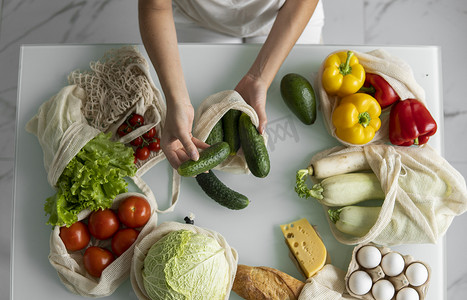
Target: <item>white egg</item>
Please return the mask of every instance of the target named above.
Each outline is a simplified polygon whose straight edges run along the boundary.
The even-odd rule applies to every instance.
[[[374,246],[369,245],[365,246],[364,246],[358,250],[357,255],[357,261],[359,265],[365,268],[371,269],[376,267],[380,264],[382,255],[378,248]]]
[[[383,279],[374,283],[372,290],[373,297],[377,300],[389,300],[393,298],[395,291],[395,289],[393,285],[389,280]]]
[[[405,287],[398,292],[396,296],[396,300],[419,300],[420,298],[418,292],[414,289],[410,287]]]
[[[363,295],[367,293],[371,290],[372,284],[372,280],[370,276],[367,272],[360,270],[353,272],[349,277],[348,281],[348,285],[351,291],[352,292],[357,295]]]
[[[426,267],[422,263],[416,262],[411,264],[406,268],[405,274],[410,284],[414,286],[418,286],[422,285],[427,281],[428,277],[428,271]]]
[[[403,272],[405,266],[405,262],[403,258],[399,253],[395,252],[389,252],[388,254],[384,255],[381,262],[381,266],[383,270],[384,273],[388,276],[396,276]]]

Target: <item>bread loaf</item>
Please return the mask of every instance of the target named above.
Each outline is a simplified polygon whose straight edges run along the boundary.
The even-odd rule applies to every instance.
[[[241,297],[248,300],[293,300],[298,298],[305,283],[285,273],[273,268],[265,267],[253,267],[239,264],[237,268],[236,276],[234,281],[232,290]]]

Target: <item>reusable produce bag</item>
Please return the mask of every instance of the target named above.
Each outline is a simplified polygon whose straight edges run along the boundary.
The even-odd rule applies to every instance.
[[[114,292],[123,281],[127,279],[130,273],[130,267],[135,244],[137,243],[156,228],[157,224],[156,201],[152,193],[145,195],[138,193],[125,193],[117,196],[112,205],[111,209],[118,209],[119,204],[127,197],[132,196],[137,196],[144,197],[150,204],[152,213],[148,222],[139,231],[138,237],[134,244],[121,255],[114,260],[102,273],[101,277],[97,278],[89,275],[84,267],[83,260],[84,249],[80,251],[68,252],[60,237],[60,226],[55,226],[50,237],[50,246],[49,261],[56,270],[61,281],[67,289],[76,294],[88,297],[102,297],[110,295]],[[102,241],[92,237],[89,246],[98,246],[110,249],[110,239]],[[77,219],[84,220],[92,213],[88,210],[81,213]]]
[[[54,187],[65,168],[68,164],[85,145],[101,132],[99,130],[89,125],[81,112],[82,104],[86,99],[86,92],[81,88],[75,85],[70,85],[63,88],[46,102],[41,105],[38,112],[26,125],[27,131],[36,135],[43,151],[44,166],[47,173],[47,179],[50,185]]]
[[[127,144],[150,129],[154,127],[159,137],[163,131],[166,115],[166,106],[161,93],[155,85],[150,74],[148,61],[135,46],[126,46],[116,49],[112,49],[105,53],[101,60],[90,63],[90,71],[75,70],[68,77],[69,82],[77,85],[83,88],[87,94],[82,110],[85,117],[92,126],[104,132],[111,132],[117,141]],[[165,159],[165,154],[161,151],[151,153],[148,159],[136,162],[137,170],[134,180],[139,187],[146,184],[141,178],[148,170],[161,161]],[[133,112],[144,116],[144,125],[135,129],[123,137],[119,137],[117,133],[118,128]],[[180,177],[176,171],[172,173],[172,196],[171,205],[163,211],[156,208],[158,212],[172,212],[178,200],[180,189]]]
[[[259,120],[255,110],[248,104],[244,100],[239,93],[233,90],[225,90],[211,95],[204,99],[196,111],[194,121],[193,135],[199,139],[205,141],[215,124],[223,117],[225,113],[231,109],[235,109],[246,113],[250,118],[253,125],[258,126],[259,124]],[[241,146],[235,155],[230,156],[223,162],[213,169],[226,171],[232,173],[250,173],[248,168]],[[267,134],[263,133],[264,140],[267,145]]]
[[[382,188],[386,195],[379,215],[375,224],[364,237],[354,237],[340,232],[328,218],[333,235],[341,243],[352,245],[373,242],[380,245],[387,246],[415,243],[436,243],[446,232],[454,217],[463,213],[467,210],[467,191],[465,178],[455,169],[428,144],[418,147],[393,146],[385,144],[372,144],[361,147],[335,147],[321,152],[313,156],[311,164],[323,157],[330,157],[338,154],[359,151],[363,152],[372,170],[379,180]],[[323,205],[327,214],[327,207]]]
[[[55,95],[41,105],[38,112],[26,125],[26,130],[36,135],[43,150],[45,168],[49,184],[55,188],[59,178],[68,164],[87,143],[102,132],[115,132],[130,114],[135,112],[144,116],[146,124],[118,141],[125,143],[155,126],[160,133],[165,119],[165,107],[160,93],[155,87],[151,79],[147,62],[135,47],[124,47],[119,49],[113,49],[106,53],[101,61],[91,63],[92,70],[84,72],[75,71],[69,75],[70,85],[64,87]],[[104,272],[101,278],[97,279],[87,275],[82,263],[82,253],[68,253],[59,236],[59,227],[55,227],[51,235],[49,261],[57,271],[62,282],[71,292],[90,297],[101,297],[111,294],[129,274],[130,262],[133,250],[127,252],[114,261]],[[137,164],[138,171],[132,179],[151,204],[153,214],[150,220],[140,233],[138,239],[141,239],[157,225],[157,212],[168,212],[173,210],[178,198],[180,181],[178,175],[174,171],[171,206],[163,211],[158,208],[154,194],[141,177],[147,170],[165,158],[161,150],[143,162]],[[91,212],[83,211],[78,215],[79,220],[83,219]],[[114,206],[123,197],[128,194],[120,194],[114,202]]]
[[[164,222],[141,240],[137,241],[134,250],[133,261],[132,259],[130,278],[132,287],[139,300],[150,300],[145,290],[142,274],[142,270],[144,265],[144,260],[150,248],[159,240],[166,235],[173,231],[182,230],[182,229],[205,235],[214,238],[225,251],[224,253],[230,268],[230,280],[225,299],[229,298],[230,291],[232,287],[236,272],[238,260],[238,255],[235,249],[230,247],[229,245],[222,235],[214,231],[189,224],[183,224],[176,222]]]
[[[399,58],[390,54],[386,51],[382,49],[378,49],[365,53],[356,51],[352,51],[358,59],[360,64],[364,67],[365,72],[379,75],[383,77],[395,91],[399,96],[402,101],[409,98],[414,98],[425,104],[425,91],[415,80],[411,66]],[[337,96],[331,96],[327,94],[322,85],[322,76],[324,68],[324,61],[318,73],[317,82],[319,97],[320,108],[324,117],[324,122],[329,133],[341,143],[348,146],[356,146],[354,144],[344,141],[337,137],[335,131],[336,129],[332,122],[332,113],[339,103],[340,98]],[[389,142],[389,113],[390,109],[384,109],[380,117],[381,121],[381,128],[376,132],[375,136],[367,145],[378,141]],[[339,52],[348,50],[338,50],[329,55]]]
[[[303,300],[315,299],[318,300],[345,300],[356,299],[347,292],[345,282],[345,278],[346,272],[330,264],[327,264],[315,275],[307,279],[306,283],[301,292],[298,299]]]

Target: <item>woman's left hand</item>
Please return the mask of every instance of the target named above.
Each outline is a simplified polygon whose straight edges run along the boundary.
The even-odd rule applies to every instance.
[[[265,111],[266,104],[267,88],[267,84],[260,78],[258,78],[250,74],[246,74],[240,81],[237,85],[235,89],[243,98],[249,105],[253,107],[257,114],[259,119],[259,123],[258,130],[260,134],[263,134],[267,122],[266,109]]]

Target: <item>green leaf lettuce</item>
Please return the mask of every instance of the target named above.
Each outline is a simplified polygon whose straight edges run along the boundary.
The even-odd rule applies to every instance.
[[[134,162],[133,149],[119,142],[114,142],[110,140],[111,134],[107,134],[101,133],[86,144],[68,164],[57,182],[57,193],[53,196],[47,198],[44,209],[49,218],[47,224],[61,226],[65,225],[69,226],[77,221],[77,216],[82,210],[87,209],[92,211],[100,209],[105,209],[110,207],[114,198],[119,194],[127,191],[127,183],[123,178],[129,176],[134,176],[136,169]]]

